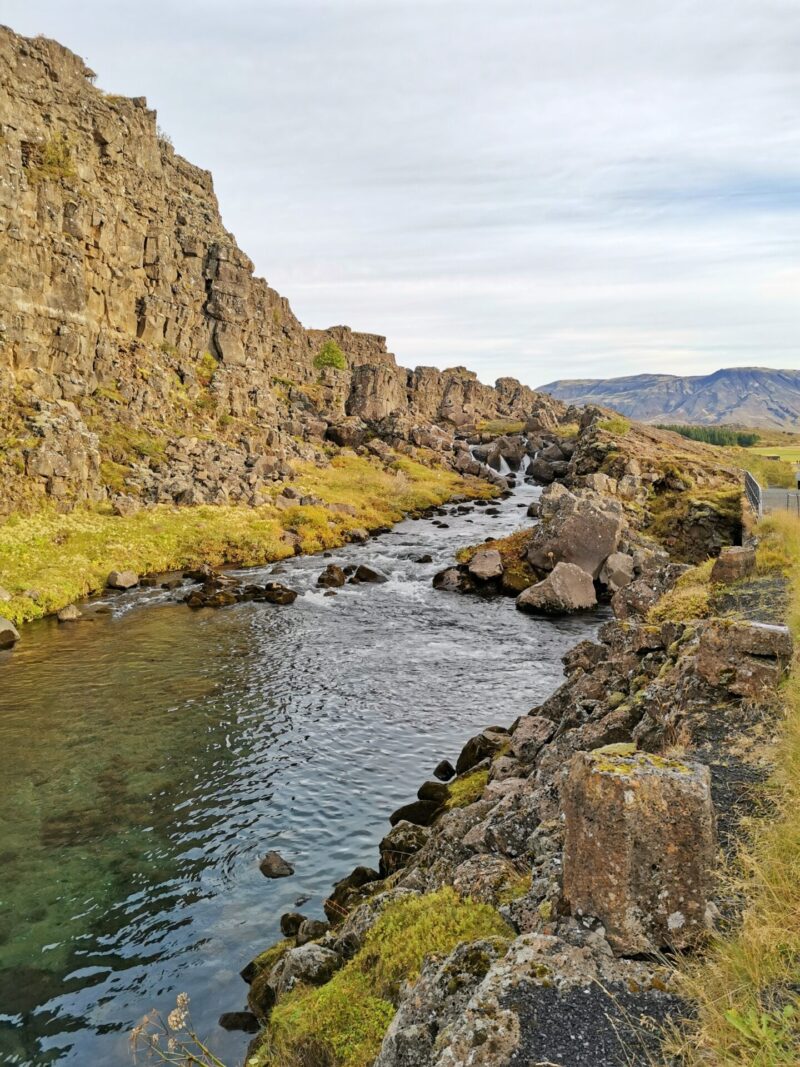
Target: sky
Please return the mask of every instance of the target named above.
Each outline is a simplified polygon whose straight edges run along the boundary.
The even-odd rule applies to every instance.
[[[470,366],[484,382],[510,374],[534,387],[563,377],[599,377],[650,372],[704,374],[725,366],[800,367],[800,8],[795,0],[450,0],[142,0],[131,3],[1,0],[0,19],[19,33],[51,35],[85,58],[107,92],[146,96],[179,153],[212,171],[224,222],[270,284],[288,297],[299,319],[312,328],[339,323],[386,336],[401,365]]]

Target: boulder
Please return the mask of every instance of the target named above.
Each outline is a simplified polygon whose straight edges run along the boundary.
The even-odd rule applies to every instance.
[[[485,582],[502,577],[503,571],[502,559],[499,551],[495,549],[479,549],[468,565],[468,571],[471,577],[478,581]]]
[[[565,614],[594,607],[597,602],[594,586],[591,576],[584,570],[575,564],[559,562],[548,576],[542,581],[524,590],[516,599],[516,607],[520,610],[532,613],[552,615]]]
[[[292,605],[297,598],[298,594],[296,591],[276,582],[268,582],[256,599],[283,606]]]
[[[442,803],[435,800],[417,800],[400,807],[390,815],[389,820],[392,826],[403,820],[425,827],[430,826],[436,817],[442,809]]]
[[[485,759],[493,757],[502,747],[508,743],[508,735],[491,730],[486,730],[472,738],[465,744],[458,758],[456,765],[456,772],[459,776],[472,769]]]
[[[434,776],[441,781],[446,782],[456,775],[456,771],[452,764],[447,760],[445,759],[439,762],[433,772]]]
[[[429,838],[430,830],[425,827],[403,820],[398,822],[382,840],[379,845],[380,859],[380,872],[383,877],[387,877],[395,872],[407,866],[413,856],[425,845]]]
[[[571,764],[562,799],[565,826],[563,893],[574,915],[591,916],[601,921],[610,944],[619,955],[651,953],[663,948],[684,949],[695,945],[707,930],[707,912],[716,848],[715,824],[709,767],[635,752],[631,745],[613,745],[576,755]]]
[[[286,877],[290,876],[294,874],[294,867],[284,859],[280,855],[277,851],[270,851],[260,861],[259,868],[264,876],[272,879]]]
[[[532,460],[527,469],[527,474],[540,484],[548,484],[554,481],[555,477],[554,465],[542,458],[538,456]]]
[[[139,577],[135,572],[128,570],[123,571],[112,571],[108,576],[106,584],[109,589],[126,590],[138,585]]]
[[[331,923],[339,922],[365,897],[364,888],[382,880],[379,872],[364,866],[356,866],[350,874],[335,884],[330,895],[323,903],[323,908],[327,917]]]
[[[620,552],[614,552],[605,560],[599,575],[599,580],[612,594],[629,585],[634,579],[634,561],[630,555]]]
[[[326,588],[335,588],[343,586],[346,581],[346,576],[342,568],[334,564],[328,564],[324,571],[318,576],[317,585]]]
[[[61,609],[57,613],[57,618],[60,623],[64,623],[79,620],[82,616],[81,612],[74,603]]]
[[[778,685],[785,673],[791,660],[793,648],[792,638],[788,627],[748,621],[713,619],[704,626],[700,637],[697,661],[697,672],[708,684],[726,689],[737,696],[757,698]]]
[[[330,928],[329,923],[315,919],[305,919],[297,930],[296,939],[298,946],[320,939],[327,933]]]
[[[328,981],[344,962],[343,958],[335,951],[312,942],[291,949],[286,953],[278,968],[280,972],[277,978],[276,990],[279,996],[286,993],[299,983],[306,985],[321,985]]]
[[[468,593],[474,591],[474,584],[465,568],[454,566],[439,572],[433,577],[432,582],[434,589],[450,592]]]
[[[711,579],[712,583],[729,584],[749,577],[755,572],[756,564],[756,556],[755,549],[751,547],[729,547],[722,549],[712,568]]]
[[[0,650],[11,648],[16,642],[20,640],[20,635],[13,623],[9,620],[4,618],[0,618]]]
[[[526,715],[521,718],[511,735],[510,752],[520,763],[531,764],[540,750],[554,734],[557,725],[552,721],[539,715]]]
[[[526,512],[527,517],[532,518],[539,518],[540,514],[540,505],[539,501],[532,501],[528,506]]]
[[[605,561],[617,551],[623,527],[623,513],[618,503],[593,496],[578,497],[571,493],[552,494],[548,492],[547,497],[543,496],[541,503],[543,522],[536,526],[527,553],[527,558],[536,571],[550,571],[560,562],[576,564],[594,579],[598,577]]]
[[[442,804],[446,802],[449,796],[449,787],[441,781],[429,781],[424,783],[418,790],[417,795],[418,799],[433,801]]]

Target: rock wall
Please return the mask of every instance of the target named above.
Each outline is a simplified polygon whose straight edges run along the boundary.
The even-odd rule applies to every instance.
[[[304,330],[284,298],[253,272],[253,265],[222,224],[210,174],[177,156],[145,99],[108,96],[93,85],[94,75],[80,58],[52,40],[24,38],[0,27],[0,446],[0,511],[33,505],[48,495],[64,506],[123,493],[179,500],[200,470],[212,476],[195,489],[199,499],[256,501],[271,477],[286,477],[287,461],[297,456],[324,461],[321,444],[331,426],[349,418],[369,422],[401,414],[404,431],[439,420],[456,426],[502,415],[524,416],[537,399],[535,393],[508,378],[489,388],[464,369],[442,372],[427,367],[410,372],[398,367],[383,338],[338,326],[325,330]],[[347,358],[347,370],[315,368],[315,357],[326,340],[335,340]],[[197,439],[192,445],[170,446],[180,438]],[[253,467],[260,464],[265,477],[252,478]]]

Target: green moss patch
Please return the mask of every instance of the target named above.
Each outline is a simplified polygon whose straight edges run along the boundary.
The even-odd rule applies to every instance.
[[[448,798],[445,804],[447,810],[464,807],[480,799],[488,782],[488,770],[481,770],[463,775],[450,784]]]
[[[508,939],[513,933],[493,907],[460,898],[450,886],[432,894],[408,896],[389,905],[369,932],[361,949],[327,984],[319,988],[297,987],[274,1008],[260,1049],[248,1061],[248,1067],[302,1067],[309,1063],[323,1063],[333,1067],[368,1067],[373,1061],[395,1012],[395,1004],[403,983],[417,979],[426,955],[447,956],[458,944],[493,937]]]

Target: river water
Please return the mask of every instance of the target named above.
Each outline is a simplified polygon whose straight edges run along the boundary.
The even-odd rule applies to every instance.
[[[242,1061],[248,1038],[218,1028],[219,1013],[245,1007],[246,989],[237,971],[279,936],[278,917],[304,895],[303,913],[321,917],[321,903],[332,883],[358,864],[377,865],[377,844],[395,807],[410,800],[441,757],[454,759],[465,739],[489,723],[507,724],[547,696],[562,680],[561,655],[578,640],[594,633],[598,617],[546,621],[520,614],[508,598],[486,600],[433,591],[431,580],[461,546],[510,532],[526,522],[523,507],[540,492],[525,484],[491,516],[483,508],[400,524],[367,544],[251,572],[255,581],[274,571],[302,594],[291,608],[251,603],[195,613],[162,590],[132,591],[108,601],[114,612],[67,626],[47,620],[28,627],[14,653],[0,653],[0,747],[3,770],[0,836],[0,1063],[127,1067],[129,1029],[150,1009],[170,1010],[179,991],[189,993],[195,1026],[230,1067]],[[348,586],[329,598],[316,588],[316,577],[328,562],[363,562],[389,575],[387,584]],[[297,869],[292,878],[269,882],[258,871],[259,856],[278,849]],[[414,562],[429,552],[432,564]]]

